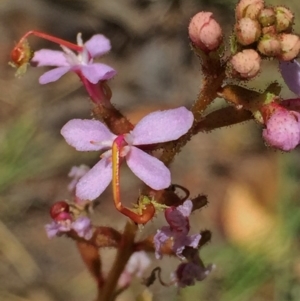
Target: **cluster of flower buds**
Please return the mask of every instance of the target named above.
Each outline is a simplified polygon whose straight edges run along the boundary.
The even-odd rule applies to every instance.
[[[232,76],[242,79],[250,79],[254,77],[259,73],[261,65],[261,58],[269,58],[273,57],[283,61],[290,61],[298,56],[300,49],[300,39],[298,35],[291,33],[294,17],[293,13],[287,8],[283,6],[267,7],[263,0],[240,0],[236,8],[236,22],[234,30],[235,41],[234,54],[231,60]]]

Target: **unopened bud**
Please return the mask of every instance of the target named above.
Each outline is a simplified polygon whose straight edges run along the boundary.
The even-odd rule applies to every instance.
[[[256,19],[258,16],[260,12],[264,7],[264,1],[262,0],[240,0],[236,7],[236,19],[238,20],[242,18],[247,17],[252,19]]]
[[[266,56],[271,57],[279,55],[281,51],[281,45],[279,41],[275,35],[264,35],[260,41],[259,42],[257,48],[261,54],[266,55]]]
[[[279,6],[275,8],[276,18],[276,28],[277,32],[290,31],[292,27],[294,20],[294,16],[292,12],[288,8],[281,6]]]
[[[69,214],[70,210],[70,208],[68,204],[64,201],[58,201],[51,206],[50,211],[50,215],[52,219],[56,220],[56,219],[61,213],[65,213]]]
[[[260,55],[254,50],[252,49],[246,49],[240,52],[239,52],[232,57],[230,62],[233,69],[233,75],[235,75],[241,78],[245,79],[249,79],[255,77],[258,73],[260,71],[261,59]]]
[[[273,8],[265,8],[261,10],[258,16],[258,19],[260,23],[263,27],[267,27],[273,25],[275,22],[276,18],[275,13]]]
[[[238,42],[243,45],[249,45],[253,43],[258,40],[261,34],[261,27],[258,21],[250,19],[251,18],[243,18],[238,21],[238,22],[235,27],[235,31]]]
[[[189,36],[194,45],[205,52],[209,52],[215,50],[219,47],[222,42],[223,37],[222,30],[219,24],[213,17],[211,12],[200,12],[194,16],[191,20],[189,26]]]
[[[300,40],[299,36],[292,34],[281,34],[279,38],[281,46],[281,53],[278,57],[278,59],[285,61],[290,61],[296,57],[298,56],[300,49]]]

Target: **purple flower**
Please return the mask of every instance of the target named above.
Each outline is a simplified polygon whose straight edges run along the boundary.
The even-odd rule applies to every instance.
[[[182,255],[183,250],[188,246],[195,248],[198,246],[201,236],[200,234],[191,235],[187,235],[190,229],[190,226],[188,218],[192,211],[193,204],[191,200],[187,200],[180,206],[176,207],[172,207],[165,210],[165,216],[169,226],[165,226],[158,230],[154,237],[155,253],[156,258],[158,259],[162,258],[162,254],[161,249],[167,241],[172,240],[173,242],[172,248],[175,254],[180,258],[184,258]]]
[[[293,60],[291,61],[279,61],[279,68],[281,72],[281,74],[286,84],[291,91],[297,95],[300,95],[300,64],[297,60]]]
[[[205,279],[210,273],[214,268],[215,266],[211,264],[206,267],[205,267],[199,263],[194,262],[192,261],[193,262],[188,262],[182,263],[178,266],[176,271],[175,272],[171,274],[171,277],[176,284],[177,285],[182,288],[188,286],[193,286],[195,283],[195,281],[201,281]]]
[[[271,115],[265,123],[266,127],[263,131],[263,137],[267,143],[271,146],[279,149],[285,151],[289,151],[295,148],[299,144],[300,140],[300,113],[294,111],[290,111],[283,107],[279,105],[273,105],[272,108],[273,110]]]
[[[124,135],[125,144],[121,151],[121,157],[125,158],[129,167],[133,173],[149,186],[156,190],[167,188],[171,182],[170,171],[161,161],[145,152],[139,148],[140,146],[160,143],[175,140],[187,132],[191,127],[194,119],[192,113],[182,106],[180,108],[162,111],[153,112],[143,118],[134,128],[130,133]],[[114,141],[117,137],[102,123],[96,120],[85,120],[75,119],[70,121],[62,128],[61,133],[69,145],[73,146],[77,151],[106,151],[101,155],[102,159],[89,171],[81,178],[76,186],[76,196],[83,200],[94,200],[103,192],[112,180],[111,148]]]
[[[43,49],[35,52],[31,62],[37,65],[38,67],[43,66],[53,66],[57,67],[43,74],[39,79],[40,84],[45,84],[56,81],[69,71],[73,71],[85,77],[90,82],[94,84],[98,83],[99,81],[111,79],[116,74],[115,70],[106,64],[96,63],[92,62],[94,58],[101,56],[109,51],[111,47],[110,42],[106,37],[100,34],[96,34],[83,45],[80,32],[77,36],[77,44],[83,47],[82,51],[76,55],[73,51],[66,47],[61,45],[63,51],[58,51]]]

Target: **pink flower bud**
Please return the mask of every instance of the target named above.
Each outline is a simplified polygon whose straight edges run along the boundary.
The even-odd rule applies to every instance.
[[[252,19],[256,19],[260,12],[264,7],[264,1],[262,0],[240,0],[236,7],[236,19],[238,20],[242,18],[247,17]]]
[[[213,14],[210,12],[198,12],[191,20],[189,26],[189,36],[194,45],[204,51],[209,52],[215,50],[219,47],[222,42],[223,37],[222,30],[219,24],[212,16]]]
[[[248,79],[255,77],[258,73],[260,71],[261,59],[259,55],[255,50],[251,49],[246,49],[241,52],[239,52],[232,57],[230,62],[233,69],[233,75],[235,75],[241,78]]]
[[[275,13],[273,8],[265,8],[261,10],[258,16],[258,19],[260,23],[263,27],[267,27],[273,25],[275,22],[276,18]]]
[[[300,49],[300,40],[299,36],[292,34],[281,34],[279,37],[279,38],[281,45],[281,53],[278,57],[278,59],[285,61],[290,61],[297,57],[299,53]]]
[[[57,216],[61,216],[61,213],[69,213],[70,211],[69,205],[64,201],[58,201],[51,206],[50,211],[50,215],[52,219],[56,220],[59,217]]]
[[[235,31],[238,42],[243,45],[249,45],[253,43],[258,40],[261,34],[261,27],[258,21],[250,19],[251,18],[243,18],[238,21],[238,22],[235,27]]]
[[[259,42],[257,48],[261,54],[266,55],[266,56],[271,57],[279,55],[281,51],[281,45],[279,41],[275,35],[264,35],[260,41]]]
[[[300,113],[293,111],[289,111],[281,106],[277,104],[271,104],[264,107],[262,111],[263,115],[267,116],[265,121],[266,129],[263,130],[263,136],[266,142],[271,146],[279,149],[285,151],[289,151],[295,148],[299,144],[300,138],[300,126],[299,122],[300,118]],[[271,115],[269,111],[269,110],[272,110]]]
[[[294,20],[294,16],[292,12],[288,8],[281,6],[279,6],[275,8],[276,18],[276,26],[277,32],[290,31],[292,27]]]

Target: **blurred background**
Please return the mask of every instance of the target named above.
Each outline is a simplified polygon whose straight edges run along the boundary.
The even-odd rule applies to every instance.
[[[228,37],[234,20],[234,1],[209,0],[126,0],[120,1],[98,0],[0,0],[0,256],[0,301],[28,301],[93,300],[96,293],[95,284],[82,263],[73,241],[63,237],[50,240],[46,237],[44,225],[50,222],[48,210],[55,201],[71,197],[66,188],[70,180],[67,175],[72,166],[84,163],[92,166],[98,159],[99,153],[78,153],[64,142],[59,129],[71,118],[90,118],[90,102],[76,74],[68,74],[57,82],[43,86],[38,84],[38,77],[47,69],[31,67],[22,79],[13,77],[15,70],[8,66],[10,50],[26,31],[35,29],[75,42],[77,33],[82,32],[84,41],[96,33],[104,33],[112,42],[112,51],[100,60],[117,69],[118,74],[110,83],[113,93],[112,102],[134,122],[153,110],[170,108],[182,105],[191,106],[201,86],[201,75],[199,62],[190,49],[187,31],[189,19],[200,10],[213,11]],[[299,242],[300,222],[300,150],[285,154],[267,149],[261,139],[261,129],[254,121],[196,136],[177,157],[172,167],[173,181],[188,188],[193,196],[202,193],[208,195],[209,205],[192,216],[192,232],[210,228],[213,234],[212,241],[200,253],[205,263],[214,263],[217,267],[205,281],[179,292],[174,288],[165,288],[155,284],[148,293],[148,300],[163,300],[194,301],[202,300],[227,301],[300,300],[300,246]],[[95,224],[113,226],[122,231],[125,219],[115,212],[109,188],[101,197],[93,217]],[[137,196],[140,183],[125,167],[122,171],[122,197],[129,205]],[[264,88],[272,81],[277,80],[281,83],[275,62],[267,61],[265,71],[253,82],[246,83],[250,87]],[[159,264],[163,267],[163,277],[166,281],[179,262],[169,257],[158,263],[153,257],[153,267]],[[144,290],[137,280],[132,288],[119,297],[118,301],[133,300]],[[32,49],[48,48],[59,49],[56,45],[31,36],[29,40]],[[141,237],[153,232],[164,223],[159,216],[140,233]],[[296,16],[296,30],[299,34],[300,7],[296,0],[287,2]],[[102,254],[106,272],[112,263],[115,250],[105,250]],[[283,84],[283,98],[292,96]],[[217,100],[211,109],[225,105],[221,100]],[[276,1],[268,1],[268,4],[287,4]]]

